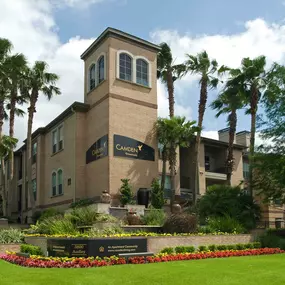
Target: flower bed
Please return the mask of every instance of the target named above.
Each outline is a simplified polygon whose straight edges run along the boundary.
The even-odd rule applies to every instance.
[[[4,260],[11,263],[26,267],[47,268],[75,268],[98,267],[125,264],[127,263],[127,259],[118,257],[102,258],[62,258],[46,257],[32,256],[29,258],[17,256],[16,254],[10,253],[9,254],[1,255],[0,259]],[[133,257],[128,259],[128,263],[132,264],[136,264],[153,263],[174,261],[191,260],[214,258],[219,258],[243,256],[249,256],[264,255],[285,253],[285,251],[281,250],[278,248],[262,248],[260,249],[236,250],[232,250],[209,252],[174,254],[159,254],[155,256],[143,257]]]

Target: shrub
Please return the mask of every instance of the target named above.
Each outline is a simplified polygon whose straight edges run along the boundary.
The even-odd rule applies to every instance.
[[[79,226],[90,226],[94,224],[98,219],[99,215],[96,211],[89,207],[83,207],[79,208],[74,208],[70,213],[65,215],[65,219],[69,219],[74,225]]]
[[[244,227],[248,230],[254,228],[256,223],[260,217],[260,208],[255,202],[252,197],[248,195],[238,187],[234,187],[226,185],[213,185],[207,189],[206,193],[201,198],[199,202],[198,207],[199,216],[202,222],[204,221],[209,217],[217,218],[225,216],[229,216],[240,223]]]
[[[120,188],[120,195],[121,193],[120,201],[123,206],[130,203],[132,201],[133,195],[131,187],[129,183],[130,179],[121,179],[122,184]]]
[[[252,243],[247,243],[249,244],[245,244],[245,249],[253,249],[254,247]]]
[[[254,241],[253,246],[255,249],[261,248],[261,243],[259,242],[255,242]]]
[[[185,246],[185,252],[187,253],[191,253],[195,252],[195,247],[193,246]]]
[[[210,229],[214,232],[219,232],[219,231],[223,232],[232,233],[242,233],[244,232],[244,228],[243,227],[238,221],[233,218],[232,218],[229,216],[226,216],[222,217],[210,218],[208,221],[208,225]]]
[[[175,248],[175,252],[178,253],[186,253],[186,247],[184,246],[178,246],[176,247]]]
[[[71,203],[70,208],[75,208],[87,206],[92,204],[95,202],[91,199],[87,198],[88,199],[82,199],[75,202]]]
[[[197,225],[196,217],[195,216],[184,213],[180,213],[178,214],[172,214],[172,215],[168,217],[163,226],[163,231],[166,233],[192,233],[196,231]]]
[[[29,244],[22,244],[20,247],[20,251],[23,253],[27,253],[31,255],[43,255],[43,253],[40,247],[31,245]]]
[[[227,245],[227,249],[230,250],[236,250],[236,245]]]
[[[245,245],[243,244],[236,244],[236,249],[238,250],[242,250],[246,249]]]
[[[57,216],[63,216],[63,213],[62,213],[56,209],[52,208],[50,208],[48,209],[43,211],[40,216],[38,220],[39,221],[41,222],[42,221],[47,218]]]
[[[166,216],[164,211],[159,209],[150,209],[145,215],[141,217],[143,224],[150,225],[154,225],[161,226],[164,224],[165,218]]]
[[[97,216],[95,220],[95,222],[104,222],[117,223],[118,221],[119,220],[115,217],[111,215],[107,214],[97,214]]]
[[[0,230],[0,244],[19,243],[23,242],[24,238],[24,235],[20,230],[11,228],[10,229],[6,229]]]
[[[164,203],[164,195],[163,190],[162,190],[158,179],[154,179],[151,186],[151,204],[154,208],[159,209],[160,209],[163,207]]]
[[[32,216],[31,218],[32,218],[33,223],[36,223],[40,218],[42,214],[42,212],[40,211],[35,211]]]
[[[207,251],[208,247],[207,249],[207,246],[202,246],[204,245],[200,246],[199,245],[198,250],[201,252]]]
[[[90,237],[95,237],[107,235],[107,236],[111,236],[117,234],[122,234],[123,232],[122,228],[118,226],[112,226],[114,227],[109,227],[102,230],[96,228],[92,228],[88,231],[85,233]]]
[[[217,248],[216,245],[209,245],[208,248],[210,251],[216,251]]]
[[[167,248],[162,249],[160,253],[173,254],[174,253],[174,249],[170,247],[165,247]]]
[[[275,247],[276,248],[280,248],[284,246],[284,244],[285,243],[281,242],[285,240],[278,236],[277,236],[270,231],[269,230],[266,234],[260,237],[260,240],[262,247],[266,247],[271,248]]]
[[[217,247],[217,250],[222,251],[223,250],[227,250],[227,245],[217,245],[216,249]]]

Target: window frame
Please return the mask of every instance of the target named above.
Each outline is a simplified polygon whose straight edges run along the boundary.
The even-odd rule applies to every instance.
[[[143,86],[148,87],[149,87],[150,80],[149,76],[149,72],[150,68],[149,67],[149,63],[146,59],[141,57],[137,57],[136,60],[135,64],[136,66],[136,83]],[[141,61],[145,63],[146,65],[147,72],[146,73],[147,80],[146,84],[145,84],[138,82],[138,71],[137,65],[138,65],[138,61]],[[141,71],[139,71],[141,74],[142,76],[143,74],[143,72]],[[141,80],[143,80],[142,77]]]
[[[96,88],[97,84],[96,80],[97,76],[97,71],[96,73],[97,66],[96,62],[93,62],[89,65],[88,70],[88,92],[90,92]],[[91,87],[91,78],[90,73],[91,75],[91,70],[94,66],[94,87]]]
[[[64,172],[62,168],[58,168],[57,170],[53,170],[51,174],[51,198],[64,195]],[[59,182],[59,174],[61,171],[61,184]],[[60,188],[59,186],[61,185],[61,193],[59,193]],[[54,185],[53,181],[54,182],[55,180],[55,185]]]
[[[64,125],[65,124],[61,123],[51,131],[51,142],[52,140],[51,148],[52,156],[58,153],[59,152],[64,150]],[[60,140],[60,134],[59,130],[61,129],[62,131],[62,140]],[[54,136],[56,139],[56,144],[54,144]],[[62,147],[60,150],[60,142],[62,142]],[[54,135],[55,133],[55,137]]]
[[[32,145],[32,164],[33,164],[37,162],[37,149],[38,145],[36,144],[38,144],[36,140]],[[34,151],[34,145],[36,145],[36,149],[35,147],[36,150],[34,154]]]
[[[63,175],[63,171],[60,167],[57,171],[57,195],[63,195],[64,191],[63,193],[63,183],[64,185],[63,180],[64,182]],[[61,172],[61,183],[60,185],[59,176],[59,172]],[[61,184],[61,194],[60,191],[60,187],[59,187]]]
[[[100,54],[97,60],[97,85],[101,84],[106,78],[106,59],[105,54],[101,54],[101,56]],[[103,77],[101,81],[100,80],[100,61],[103,60]]]
[[[51,195],[52,197],[57,196],[57,173],[56,171],[52,171],[51,180]],[[55,185],[54,186],[54,181],[55,181]],[[54,179],[55,176],[55,180]],[[55,189],[55,193],[54,191]]]
[[[134,82],[134,77],[135,73],[134,66],[134,60],[135,60],[132,54],[129,53],[125,51],[124,52],[120,52],[118,58],[118,75],[119,79],[129,82]],[[120,63],[121,61],[121,56],[124,55],[125,55],[129,57],[131,61],[131,69],[130,80],[122,78],[121,78],[120,74],[121,75],[120,69],[121,67]],[[126,72],[125,75],[128,75]]]

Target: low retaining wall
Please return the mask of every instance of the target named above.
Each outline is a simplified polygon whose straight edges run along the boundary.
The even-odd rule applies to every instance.
[[[185,237],[181,236],[167,237],[162,236],[160,237],[147,237],[148,243],[148,251],[156,253],[160,252],[163,248],[167,247],[186,246],[195,246],[196,248],[201,245],[212,245],[210,244],[220,245],[224,244],[225,245],[242,243],[243,244],[252,242],[255,240],[255,236],[250,234],[245,234],[241,235],[217,235],[195,236],[189,236]]]
[[[217,235],[195,236],[165,236],[151,237],[147,237],[147,247],[148,251],[156,253],[160,252],[163,248],[167,247],[186,246],[193,246],[197,247],[201,245],[209,245],[213,244],[217,245],[222,244],[229,245],[227,244],[249,243],[255,241],[258,234],[254,233],[254,234],[229,235]],[[25,240],[26,243],[35,245],[40,247],[45,255],[47,254],[47,238],[43,237],[26,237]]]
[[[0,254],[3,254],[7,252],[5,251],[14,252],[19,252],[20,250],[20,245],[18,244],[0,244]]]

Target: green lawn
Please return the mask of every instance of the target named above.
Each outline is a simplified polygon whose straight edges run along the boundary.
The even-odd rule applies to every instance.
[[[25,268],[0,261],[0,285],[17,285],[21,284],[38,285],[47,285],[51,284],[60,285],[79,285],[86,284],[90,285],[95,284],[105,285],[148,284],[178,285],[182,284],[201,285],[231,285],[235,284],[242,285],[276,285],[284,284],[285,280],[285,254],[278,255],[247,257],[243,257],[176,262],[154,264],[134,265],[125,265],[99,268],[77,269],[47,269]]]

